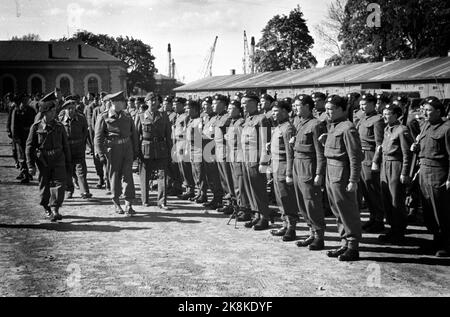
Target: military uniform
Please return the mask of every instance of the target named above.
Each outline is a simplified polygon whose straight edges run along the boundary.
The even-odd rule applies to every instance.
[[[172,157],[169,163],[167,174],[168,174],[168,187],[169,191],[175,195],[179,195],[183,193],[182,186],[182,179],[178,164]],[[174,143],[174,128],[176,121],[177,117],[177,113],[175,111],[165,112],[168,116],[172,129],[172,143]]]
[[[381,115],[374,112],[368,115],[364,115],[358,123],[357,128],[360,136],[362,149],[364,157],[362,164],[361,179],[360,184],[361,192],[367,204],[370,215],[370,220],[365,229],[371,232],[370,228],[382,230],[384,217],[383,207],[380,203],[381,190],[380,185],[380,176],[379,171],[372,171],[372,166],[377,148],[382,145],[385,125]]]
[[[191,199],[195,200],[199,203],[207,203],[207,188],[208,188],[206,176],[206,170],[203,161],[202,133],[203,129],[203,122],[202,118],[198,117],[196,118],[191,118],[187,126],[187,130],[186,137],[187,140],[186,145],[186,152],[189,156],[192,169],[192,174],[198,189],[197,195]]]
[[[87,143],[89,147],[90,151],[90,154],[94,154],[94,144],[93,140],[94,136],[94,127],[92,122],[93,120],[92,119],[94,111],[97,106],[96,102],[92,101],[85,107],[83,115],[85,116],[88,127],[88,134]]]
[[[61,220],[62,218],[59,213],[59,208],[63,205],[66,182],[66,166],[71,160],[71,155],[66,132],[62,124],[53,119],[53,120],[47,123],[44,118],[34,123],[31,127],[26,144],[26,149],[27,163],[29,168],[33,168],[37,165],[39,171],[39,175],[38,179],[39,183],[40,204],[47,211],[47,215],[52,217],[52,221]],[[49,105],[48,102],[55,100],[48,95],[40,100],[44,103],[40,105],[41,113],[49,110],[55,105]]]
[[[99,178],[99,181],[96,188],[101,188],[106,185],[106,191],[110,191],[111,187],[110,183],[110,179],[108,175],[109,166],[109,162],[101,162],[98,154],[94,146],[93,160],[96,172]],[[93,132],[92,139],[94,144],[95,134],[95,129],[96,125],[99,120],[100,116],[107,111],[106,105],[101,105],[94,108],[92,116],[92,120],[91,125],[92,123]]]
[[[427,227],[434,236],[435,243],[438,250],[444,250],[447,257],[450,252],[450,193],[448,188],[446,188],[446,182],[450,181],[450,121],[439,120],[436,124],[427,123],[424,127],[419,139],[420,149],[419,155],[420,163],[420,185],[424,218]]]
[[[87,179],[87,167],[85,158],[86,142],[88,135],[88,125],[85,116],[76,112],[75,112],[72,118],[69,118],[63,110],[59,116],[59,120],[64,127],[68,137],[68,141],[71,153],[71,159],[69,163],[66,167],[67,171],[67,182],[66,191],[70,193],[70,197],[74,190],[74,184],[72,179],[72,175],[76,174],[82,198],[90,198],[89,189]]]
[[[381,182],[381,196],[386,217],[388,223],[391,227],[390,235],[394,235],[400,237],[404,235],[407,225],[405,201],[406,195],[406,186],[400,182],[400,175],[409,176],[412,155],[410,149],[411,145],[413,141],[411,136],[407,127],[402,125],[397,121],[391,126],[386,126],[382,145]]]
[[[140,177],[142,202],[145,206],[149,204],[148,198],[149,184],[151,173],[154,169],[158,171],[158,206],[165,206],[167,202],[166,185],[166,174],[170,157],[170,152],[172,147],[171,130],[170,122],[166,114],[158,111],[154,112],[147,110],[144,114],[140,114],[136,120],[136,128],[139,139],[139,145],[141,162],[139,175]]]
[[[12,155],[16,165],[16,168],[20,168],[16,143],[12,136],[12,130],[11,126],[12,122],[12,115],[17,106],[15,102],[11,102],[8,106],[7,128],[7,132],[9,137],[12,139],[11,142]],[[35,116],[38,117],[38,115],[40,120],[40,113],[39,113]],[[35,122],[38,120],[36,119],[33,121]]]
[[[360,139],[357,131],[354,125],[345,118],[331,122],[325,146],[324,154],[327,160],[326,179],[326,187],[331,209],[337,220],[338,231],[342,242],[342,248],[357,251],[361,237],[361,223],[359,210],[357,202],[356,192],[348,192],[346,189],[349,182],[358,183],[360,177],[362,156]]]
[[[130,115],[124,111],[116,112],[111,109],[101,114],[95,127],[95,137],[94,141],[96,152],[103,161],[106,157],[109,162],[109,166],[108,175],[110,179],[113,201],[116,207],[117,212],[122,213],[119,198],[122,193],[122,181],[124,184],[124,197],[128,208],[130,207],[135,196],[135,189],[132,171],[132,164],[138,153],[138,143],[135,125]],[[105,99],[115,100],[113,98],[120,98],[120,93],[106,96]]]
[[[321,135],[326,132],[325,125],[312,115],[308,118],[302,118],[297,127],[297,133],[295,138],[294,149],[293,176],[295,193],[297,200],[297,205],[310,230],[310,237],[308,242],[305,242],[303,246],[313,243],[315,238],[318,249],[323,248],[318,245],[323,243],[324,235],[326,227],[321,186],[314,186],[314,179],[316,175],[323,176],[325,175],[326,162],[324,156],[324,147],[318,140]],[[313,250],[314,246],[309,248]]]

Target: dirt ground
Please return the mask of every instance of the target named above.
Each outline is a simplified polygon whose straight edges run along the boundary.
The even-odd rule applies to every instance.
[[[342,263],[325,255],[325,251],[311,252],[271,236],[268,231],[256,232],[238,225],[238,229],[226,224],[228,218],[214,211],[207,211],[192,203],[171,198],[168,203],[176,209],[172,211],[161,211],[155,207],[140,206],[138,178],[135,174],[137,193],[136,206],[137,216],[130,218],[116,215],[104,190],[91,189],[94,196],[90,201],[82,200],[76,190],[74,199],[65,202],[61,211],[65,218],[61,223],[53,224],[43,218],[43,212],[38,203],[38,193],[36,179],[29,185],[21,185],[14,179],[19,173],[13,166],[9,141],[5,132],[6,115],[1,113],[0,121],[0,296],[234,296],[238,297],[283,296],[450,296],[450,259],[440,259],[421,253],[417,245],[431,239],[424,227],[409,227],[407,243],[403,246],[383,246],[378,243],[375,235],[365,235],[361,247],[361,261],[353,263]],[[334,219],[328,218],[326,246],[329,250],[339,244]],[[88,158],[89,182],[92,189],[97,181],[91,158]],[[298,226],[299,237],[308,233],[302,221]]]

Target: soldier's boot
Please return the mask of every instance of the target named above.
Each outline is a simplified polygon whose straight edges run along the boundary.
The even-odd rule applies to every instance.
[[[341,242],[341,246],[340,248],[327,251],[326,253],[328,257],[337,258],[341,255],[345,253],[346,252],[348,248],[348,244],[347,240],[343,239]]]
[[[127,201],[126,200],[125,210],[125,214],[128,216],[132,216],[136,214],[136,213],[132,206],[131,202]]]
[[[291,216],[287,216],[287,220],[288,224],[287,230],[285,234],[282,239],[284,242],[288,242],[295,241],[296,237],[296,228],[297,220],[296,218]]]
[[[62,215],[59,212],[59,207],[54,207],[53,210],[52,215],[50,219],[51,222],[57,222],[55,221],[61,220],[63,219]]]
[[[93,195],[91,193],[87,192],[86,193],[82,193],[81,196],[82,199],[89,199],[93,197]]]
[[[120,203],[119,199],[113,198],[112,201],[114,205],[115,210],[115,214],[116,213],[121,215],[125,213],[120,204]]]
[[[341,261],[347,262],[352,261],[358,261],[359,259],[358,242],[354,240],[349,240],[348,243],[348,249],[342,254],[338,256],[338,260]]]
[[[250,210],[248,209],[242,209],[238,215],[237,221],[240,222],[247,222],[252,220],[252,215]]]
[[[251,221],[245,223],[244,226],[244,227],[248,228],[252,228],[253,227],[259,222],[260,216],[257,212],[254,217]]]
[[[20,180],[24,179],[24,174],[22,171],[16,178],[16,180]]]
[[[324,249],[325,248],[324,237],[324,231],[322,230],[316,230],[314,233],[314,240],[309,246],[309,250],[314,251],[319,251]]]
[[[314,232],[311,228],[310,230],[310,234],[308,238],[299,241],[295,244],[299,247],[306,247],[312,244],[314,240]]]
[[[96,183],[96,188],[98,189],[102,189],[105,185],[105,183],[103,179],[104,178],[100,178],[97,184]]]
[[[269,219],[268,219],[264,216],[262,216],[259,220],[253,227],[254,230],[257,231],[261,231],[269,229]]]
[[[285,235],[288,229],[288,225],[287,216],[283,216],[283,224],[282,228],[275,230],[271,230],[271,232],[270,232],[273,236],[282,237]]]
[[[53,214],[50,207],[49,206],[45,206],[44,208],[45,212],[44,210],[44,215],[46,218],[50,218],[54,215]]]
[[[31,178],[29,174],[24,174],[24,179],[23,177],[20,181],[21,184],[26,184],[30,183],[30,180]]]

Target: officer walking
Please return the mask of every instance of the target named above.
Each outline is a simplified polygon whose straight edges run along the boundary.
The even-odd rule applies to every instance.
[[[309,247],[309,250],[317,251],[324,249],[324,236],[326,227],[323,203],[322,191],[321,187],[323,187],[326,164],[323,145],[318,141],[320,136],[326,132],[325,124],[313,116],[314,102],[310,96],[306,95],[300,95],[294,99],[300,121],[297,127],[297,133],[294,141],[294,154],[293,171],[294,187],[297,200],[297,205],[310,230],[310,234],[308,238],[297,242],[297,246],[302,247]]]
[[[424,102],[424,114],[426,122],[419,137],[419,144],[412,149],[419,151],[420,167],[420,184],[422,203],[426,225],[429,230],[434,236],[434,247],[437,257],[450,257],[450,181],[450,121],[445,121],[442,119],[445,115],[445,110],[443,105],[439,99],[435,97],[427,97]]]
[[[33,176],[36,172],[36,164],[39,171],[39,182],[40,204],[45,209],[46,215],[53,222],[63,219],[58,209],[63,205],[66,182],[66,166],[71,160],[71,155],[66,132],[62,124],[56,121],[56,95],[52,92],[41,99],[39,103],[40,119],[33,124],[30,130],[26,144],[26,154],[29,173]]]
[[[296,225],[298,221],[298,214],[293,183],[293,161],[294,157],[292,141],[295,136],[295,129],[293,125],[290,121],[289,114],[292,110],[291,101],[286,98],[279,102],[275,102],[273,106],[273,117],[278,124],[273,131],[271,138],[270,148],[271,158],[271,164],[274,180],[274,190],[277,203],[282,212],[282,217],[284,221],[284,225],[282,229],[270,232],[275,236],[283,236],[282,240],[286,242],[296,240]]]
[[[377,100],[373,95],[369,94],[363,95],[360,103],[361,109],[364,114],[356,126],[360,136],[362,149],[364,156],[362,166],[360,186],[362,195],[366,201],[368,209],[370,213],[370,220],[361,227],[368,233],[380,233],[384,231],[384,212],[382,204],[380,204],[381,191],[380,184],[380,176],[379,171],[373,171],[372,166],[374,159],[376,149],[382,145],[385,125],[381,115],[377,114],[375,107]]]
[[[86,141],[88,137],[88,125],[85,117],[76,111],[76,103],[72,100],[67,100],[62,107],[62,111],[59,116],[59,122],[64,126],[68,139],[71,155],[71,159],[69,163],[66,167],[67,169],[66,191],[67,193],[66,198],[70,200],[73,196],[74,188],[74,184],[72,179],[72,175],[76,175],[78,180],[81,196],[84,200],[93,197],[89,190],[87,179],[87,167],[85,158],[86,146]]]
[[[109,160],[109,168],[108,175],[110,179],[111,187],[111,191],[113,196],[112,200],[114,204],[116,213],[121,214],[126,213],[129,216],[136,214],[132,207],[132,201],[135,197],[135,189],[132,170],[132,165],[138,154],[138,143],[135,125],[130,115],[124,111],[126,100],[122,90],[120,92],[104,96],[103,100],[107,105],[109,109],[100,115],[95,127],[95,136],[94,140],[95,148],[101,162],[104,163]],[[124,185],[125,211],[121,207],[119,198],[122,193],[122,180]]]
[[[347,104],[345,99],[336,95],[327,98],[326,108],[326,112],[330,122],[330,126],[327,137],[324,154],[327,160],[326,181],[326,186],[331,209],[337,220],[338,231],[341,239],[341,247],[327,252],[328,257],[336,257],[341,261],[354,261],[359,259],[359,253],[358,249],[361,236],[361,222],[356,193],[361,172],[361,166],[362,156],[360,139],[357,131],[355,127],[347,118],[346,110]]]

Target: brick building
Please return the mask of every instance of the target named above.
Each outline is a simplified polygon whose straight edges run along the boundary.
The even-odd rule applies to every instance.
[[[25,92],[29,94],[51,92],[55,87],[60,88],[63,95],[75,94],[84,95],[89,92],[96,93],[103,91],[115,91],[126,90],[126,77],[127,65],[120,60],[98,49],[80,42],[53,42],[31,41],[0,41],[0,96],[4,96],[7,92],[18,93]]]

